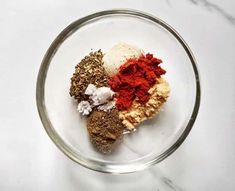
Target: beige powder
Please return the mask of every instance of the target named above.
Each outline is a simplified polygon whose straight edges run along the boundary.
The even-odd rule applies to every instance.
[[[133,129],[139,124],[145,120],[153,117],[157,114],[158,114],[161,109],[163,105],[166,101],[169,95],[170,91],[169,85],[167,81],[162,78],[159,78],[157,84],[156,84],[148,91],[151,95],[149,101],[144,105],[141,104],[136,101],[133,102],[132,106],[128,110],[122,111],[119,112],[119,117],[122,121],[122,122],[126,127],[126,128],[130,130]]]
[[[108,74],[111,76],[117,73],[120,66],[125,63],[128,59],[133,58],[137,58],[143,55],[143,51],[135,46],[124,43],[118,43],[109,50],[103,57],[104,67]]]

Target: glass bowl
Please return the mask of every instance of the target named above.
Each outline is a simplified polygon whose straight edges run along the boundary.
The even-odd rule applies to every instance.
[[[163,160],[177,149],[186,138],[192,127],[197,115],[200,103],[200,86],[198,73],[194,57],[186,43],[174,29],[163,21],[157,18],[141,12],[132,10],[108,10],[89,15],[74,22],[64,29],[56,38],[49,48],[42,62],[38,76],[36,95],[37,105],[40,117],[46,131],[58,148],[71,159],[81,165],[93,170],[110,173],[127,173],[137,171],[153,165]],[[135,132],[124,136],[122,142],[112,154],[106,155],[101,154],[96,151],[91,144],[88,135],[84,118],[80,116],[76,109],[77,103],[69,96],[70,79],[75,69],[74,68],[77,63],[92,50],[96,50],[101,49],[104,53],[119,42],[124,42],[135,45],[163,60],[162,66],[167,72],[164,78],[168,80],[171,90],[170,96],[162,111],[156,117],[141,124]]]

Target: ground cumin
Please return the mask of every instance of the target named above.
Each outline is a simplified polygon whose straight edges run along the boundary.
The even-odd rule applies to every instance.
[[[91,113],[87,119],[87,127],[90,137],[91,141],[93,144],[100,152],[105,153],[109,153],[112,151],[116,144],[115,143],[122,137],[124,128],[125,128],[122,122],[119,118],[117,109],[112,109],[112,110],[108,112],[100,111],[96,110]]]

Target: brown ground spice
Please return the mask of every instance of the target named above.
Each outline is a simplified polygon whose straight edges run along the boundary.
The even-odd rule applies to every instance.
[[[115,143],[121,138],[123,134],[124,126],[119,118],[117,109],[113,109],[109,112],[99,111],[96,110],[91,113],[87,120],[87,127],[90,137],[91,141],[93,144],[100,152],[105,153],[109,153],[112,151],[116,144]]]
[[[97,87],[108,86],[107,80],[108,78],[107,74],[104,69],[102,60],[103,56],[103,53],[99,50],[95,52],[91,52],[89,55],[82,59],[80,63],[76,65],[75,69],[75,73],[73,75],[71,79],[70,96],[74,97],[79,103],[83,100],[88,100],[89,96],[85,95],[84,93],[86,89],[89,84],[93,84]]]

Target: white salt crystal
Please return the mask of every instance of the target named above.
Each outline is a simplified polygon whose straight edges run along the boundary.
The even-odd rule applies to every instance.
[[[110,100],[111,100],[114,94],[114,93],[109,87],[105,87],[95,88],[97,87],[93,84],[89,84],[85,91],[85,92],[86,95],[90,95],[90,99],[93,101],[93,105],[96,106],[106,103]]]
[[[78,105],[77,110],[83,115],[88,115],[92,110],[92,108],[89,102],[87,101],[81,101]]]
[[[77,111],[78,110],[83,115],[87,115],[92,111],[92,107],[95,106],[99,106],[98,108],[99,110],[108,111],[112,109],[115,105],[115,103],[114,101],[110,101],[115,93],[108,87],[102,87],[98,88],[93,84],[89,84],[86,89],[85,92],[86,95],[89,95],[89,97],[92,101],[92,105],[87,101],[81,101],[78,105]]]
[[[97,89],[95,85],[93,84],[89,84],[86,89],[85,91],[85,95],[93,95],[93,94]]]
[[[91,97],[91,98],[93,101],[93,103],[95,106],[100,105],[106,103],[113,97],[114,93],[109,87],[99,87],[101,88],[97,88],[96,90]]]
[[[98,109],[106,112],[111,110],[111,109],[115,107],[115,101],[111,101],[107,103],[99,106]]]

